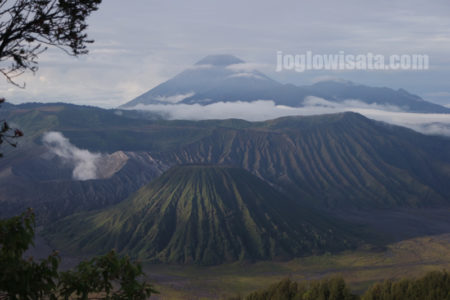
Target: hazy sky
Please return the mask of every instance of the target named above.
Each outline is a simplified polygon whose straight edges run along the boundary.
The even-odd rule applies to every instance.
[[[90,55],[78,58],[68,57],[56,50],[49,51],[41,58],[40,69],[35,76],[27,75],[20,78],[28,84],[24,91],[7,84],[3,79],[0,83],[1,93],[14,103],[29,101],[53,102],[61,101],[110,107],[114,107],[124,103],[175,75],[206,55],[227,53],[235,55],[249,62],[260,65],[259,69],[276,80],[286,83],[309,84],[322,77],[338,77],[370,85],[404,88],[429,100],[444,104],[450,104],[450,0],[353,1],[269,1],[263,0],[253,1],[173,0],[169,1],[135,0],[129,1],[105,0],[98,11],[89,20],[89,34],[97,42],[90,46]],[[318,54],[333,54],[342,51],[354,54],[376,53],[385,55],[422,53],[430,56],[430,71],[307,71],[299,74],[293,71],[275,72],[277,50],[287,53],[300,54],[310,50]]]

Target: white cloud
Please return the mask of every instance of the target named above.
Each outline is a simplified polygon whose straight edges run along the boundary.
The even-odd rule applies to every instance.
[[[178,73],[184,69],[185,65],[175,65],[163,57],[144,53],[134,55],[121,53],[121,51],[103,50],[98,51],[94,43],[89,55],[76,59],[64,56],[55,50],[44,53],[40,62],[40,68],[36,76],[28,72],[16,80],[20,83],[26,82],[26,89],[20,89],[0,80],[0,88],[3,92],[2,96],[12,103],[35,102],[64,102],[112,108],[127,102]]]
[[[349,111],[357,112],[369,118],[380,121],[410,128],[417,131],[427,134],[450,135],[450,114],[428,114],[399,112],[397,107],[385,106],[378,104],[366,104],[356,100],[348,100],[341,104],[332,103],[326,100],[315,97],[308,97],[307,102],[308,106],[296,108],[277,105],[271,100],[261,100],[250,102],[220,102],[207,105],[194,104],[192,105],[185,104],[153,105],[138,105],[131,109],[137,109],[148,110],[159,113],[168,119],[187,119],[191,120],[222,119],[237,118],[252,121],[262,121],[276,118],[284,116],[301,115],[313,115],[335,113]]]
[[[422,124],[415,124],[417,125],[412,124],[410,127],[415,130],[421,132],[425,134],[437,135],[450,136],[450,124],[446,123],[426,123]]]
[[[173,103],[174,104],[182,101],[187,98],[191,97],[196,94],[193,92],[188,92],[190,93],[182,94],[178,94],[170,96],[159,96],[154,98],[157,100],[163,102]]]
[[[338,109],[341,111],[350,109],[354,108],[357,109],[372,109],[376,110],[385,111],[401,112],[402,110],[400,107],[392,105],[386,105],[382,104],[374,103],[369,104],[356,99],[348,99],[341,102],[333,102],[317,97],[313,96],[309,96],[305,98],[304,103],[305,106],[320,107],[326,107]]]
[[[243,77],[250,78],[261,79],[265,79],[265,78],[255,73],[247,72],[243,72],[241,73],[236,73],[229,76],[227,77],[230,78],[236,78]]]
[[[87,150],[77,148],[66,138],[59,132],[49,132],[43,135],[42,140],[45,146],[52,152],[70,164],[72,164],[74,168],[72,174],[74,180],[88,180],[97,178],[97,164],[102,157],[102,155],[98,153],[93,153]]]
[[[120,55],[131,54],[132,52],[132,51],[125,49],[110,47],[99,47],[90,51],[91,56],[92,54],[99,55],[97,54],[103,55],[101,54],[108,55],[115,55],[119,54]]]
[[[209,64],[202,64],[198,65],[195,65],[189,66],[185,69],[188,70],[195,70],[210,69],[214,67],[213,65]]]
[[[410,128],[414,130],[425,134],[442,135],[450,136],[450,114],[431,114],[417,113],[395,112],[384,111],[373,109],[353,109],[351,110],[362,114],[372,119]]]
[[[273,65],[264,64],[258,63],[240,63],[236,64],[229,65],[225,68],[230,70],[232,71],[239,72],[245,71],[243,72],[251,72],[257,70],[271,68],[273,68]]]
[[[139,104],[131,109],[135,109],[150,110],[161,114],[169,119],[187,119],[194,120],[238,118],[253,121],[265,120],[284,115],[295,114],[294,110],[287,107],[275,106],[273,101],[261,100],[252,102],[244,102],[240,101],[236,102],[220,102],[207,105],[193,104],[181,104],[165,105],[161,104],[155,105],[145,105]]]
[[[388,55],[395,54],[424,53],[430,55],[432,68],[425,72],[406,72],[400,75],[387,75],[383,72],[345,72],[345,77],[368,84],[405,88],[419,94],[447,89],[450,66],[448,29],[450,25],[448,1],[431,1],[409,0],[391,1],[385,0],[373,2],[363,1],[287,1],[281,5],[269,0],[255,1],[168,1],[128,1],[126,6],[119,0],[103,1],[101,9],[89,18],[89,34],[96,42],[89,46],[91,54],[74,59],[56,51],[41,55],[39,75],[43,74],[47,80],[43,85],[37,76],[21,77],[28,83],[26,91],[18,90],[5,96],[16,102],[31,101],[66,101],[74,103],[114,107],[124,103],[175,75],[206,55],[217,53],[229,53],[247,59],[266,63],[272,72],[266,74],[284,83],[304,84],[314,77],[326,74],[312,71],[301,74],[291,72],[275,73],[276,51],[281,50],[287,53],[302,54],[309,50],[319,54],[330,54],[343,50],[350,54],[380,53]],[[9,89],[2,79],[0,86],[1,91]],[[332,72],[328,75],[342,76],[342,73]]]

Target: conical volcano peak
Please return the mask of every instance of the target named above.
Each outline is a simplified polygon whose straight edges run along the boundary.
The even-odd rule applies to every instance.
[[[196,65],[206,65],[221,66],[223,67],[235,64],[244,63],[244,61],[232,55],[225,54],[221,54],[219,55],[211,55],[207,56],[196,63]]]
[[[107,249],[115,248],[120,252],[154,263],[196,264],[208,265],[245,260],[253,261],[258,260],[285,259],[326,251],[340,251],[356,245],[354,237],[342,231],[332,222],[322,221],[324,217],[309,208],[304,207],[286,196],[258,177],[241,168],[218,165],[184,165],[171,168],[162,175],[142,188],[131,197],[117,205],[98,212],[74,216],[64,220],[54,226],[58,231],[49,230],[48,237],[69,251],[92,253],[103,252]],[[76,232],[77,240],[72,239]]]
[[[449,113],[450,109],[436,104],[427,102],[418,96],[388,88],[378,87],[371,87],[336,78],[321,78],[326,79],[307,86],[298,86],[290,84],[282,84],[270,78],[256,69],[257,64],[249,64],[233,55],[225,54],[206,56],[194,65],[170,79],[123,105],[123,107],[135,107],[140,104],[146,105],[161,104],[176,104],[199,105],[204,106],[216,103],[233,102],[255,102],[259,100],[269,100],[280,106],[296,107],[311,106],[311,96],[352,108],[364,108],[368,105],[377,105],[384,109],[404,110],[410,112]],[[347,104],[348,99],[358,99]]]

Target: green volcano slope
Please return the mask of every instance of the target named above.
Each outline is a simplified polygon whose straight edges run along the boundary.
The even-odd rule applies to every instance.
[[[42,205],[35,202],[36,194],[43,195],[49,215],[66,216],[66,212],[79,211],[88,207],[77,203],[90,203],[90,198],[98,199],[90,190],[96,191],[97,182],[91,182],[87,188],[75,188],[89,193],[64,192],[71,189],[72,183],[53,184],[52,192],[40,182],[34,183],[32,189],[27,187],[29,178],[33,177],[39,180],[42,172],[33,167],[33,161],[42,153],[36,150],[40,144],[42,133],[50,130],[62,132],[77,147],[97,152],[110,153],[121,151],[140,153],[149,152],[150,156],[165,166],[188,164],[230,165],[248,170],[293,198],[322,209],[357,210],[441,207],[450,205],[450,138],[424,135],[408,129],[371,120],[355,113],[344,113],[318,116],[286,117],[263,122],[249,122],[240,120],[176,121],[158,120],[134,111],[120,111],[63,104],[24,104],[19,106],[1,107],[0,116],[19,126],[27,134],[19,142],[19,148],[12,150],[5,146],[5,157],[0,160],[0,200],[3,212],[20,213],[25,207]],[[107,182],[108,187],[113,187],[106,196],[103,191],[100,198],[109,198],[110,193],[120,195],[115,190],[129,190],[133,192],[147,182],[137,178],[135,169],[130,168],[130,175],[113,183]],[[68,194],[67,202],[72,208],[61,215],[61,206],[57,197],[61,194]],[[105,204],[117,203],[117,201],[99,201]],[[17,173],[18,165],[22,166],[20,174]],[[18,175],[28,173],[27,179]],[[123,193],[122,201],[130,193]]]
[[[232,165],[243,168],[275,185],[295,199],[329,209],[368,209],[377,208],[449,206],[450,200],[450,140],[443,138],[423,135],[405,128],[393,126],[368,119],[356,113],[344,113],[340,114],[306,117],[288,117],[260,123],[253,123],[253,127],[244,129],[218,128],[209,136],[173,151],[161,152],[155,156],[162,161],[183,164],[189,163],[220,164]]]
[[[242,260],[284,259],[327,251],[337,251],[350,248],[356,245],[357,241],[353,234],[345,234],[339,223],[334,223],[308,209],[300,208],[297,203],[287,199],[268,184],[257,177],[242,169],[222,166],[187,165],[174,167],[157,179],[144,187],[131,197],[117,205],[102,211],[75,215],[62,220],[53,225],[46,233],[53,245],[71,251],[81,251],[85,253],[101,253],[113,248],[122,253],[128,254],[133,257],[154,262],[212,264]]]

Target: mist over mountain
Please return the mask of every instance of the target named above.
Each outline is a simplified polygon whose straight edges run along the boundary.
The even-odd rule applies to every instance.
[[[447,204],[450,197],[448,185],[450,164],[450,141],[445,138],[423,135],[407,129],[371,120],[355,113],[347,113],[302,117],[285,117],[263,122],[250,122],[242,120],[169,121],[153,118],[139,112],[110,110],[63,104],[29,104],[12,107],[3,111],[3,116],[24,130],[27,134],[17,148],[0,161],[0,200],[3,204],[2,216],[17,213],[34,203],[44,222],[65,216],[75,211],[88,210],[119,202],[172,166],[179,164],[223,164],[242,168],[270,183],[277,189],[295,199],[324,208],[397,208],[434,207]],[[60,133],[73,147],[102,155],[95,164],[96,179],[74,180],[73,174],[76,164],[57,155],[42,142],[42,135],[51,131]]]
[[[248,100],[263,99],[258,97],[267,89],[267,85],[275,87],[281,85],[260,72],[253,70],[246,70],[245,62],[231,55],[218,55],[205,57],[190,68],[177,75],[166,82],[161,84],[133,100],[123,105],[123,107],[131,107],[141,104],[196,103],[200,103],[203,105],[220,101],[225,97],[234,94],[234,98],[229,101],[240,100],[235,98],[247,94]],[[198,99],[199,95],[206,95],[202,99]],[[214,96],[209,94],[215,92],[219,94]]]
[[[249,64],[231,55],[213,55],[202,59],[190,68],[123,105],[123,108],[137,107],[142,108],[146,105],[171,104],[198,104],[203,106],[221,102],[251,102],[261,100],[273,101],[275,105],[279,105],[291,107],[302,107],[309,106],[308,97],[314,97],[341,104],[347,101],[357,101],[369,105],[376,105],[385,109],[406,112],[429,113],[450,113],[450,109],[424,100],[420,97],[409,93],[402,89],[396,90],[384,87],[371,87],[341,80],[337,81],[325,81],[306,86],[297,86],[290,84],[282,84],[268,77],[257,70],[254,65]]]

